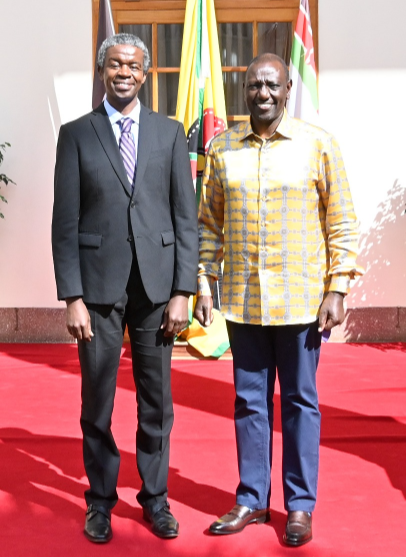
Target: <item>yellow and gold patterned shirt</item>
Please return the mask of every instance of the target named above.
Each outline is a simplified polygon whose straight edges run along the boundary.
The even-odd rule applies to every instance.
[[[355,265],[358,240],[358,223],[355,215],[341,152],[335,138],[323,130],[299,120],[290,118],[285,111],[282,119],[274,135],[269,139],[262,139],[254,133],[249,122],[242,123],[220,134],[212,140],[206,160],[199,213],[200,255],[198,295],[210,295],[213,283],[217,279],[219,266],[224,259],[221,311],[226,319],[237,322],[265,325],[305,324],[315,321],[324,295],[329,291],[348,292],[350,280],[363,271]]]

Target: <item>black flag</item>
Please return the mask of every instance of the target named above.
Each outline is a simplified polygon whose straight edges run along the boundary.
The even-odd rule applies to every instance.
[[[96,50],[94,68],[93,92],[92,97],[92,105],[93,109],[100,105],[104,98],[105,92],[104,84],[100,79],[98,74],[97,59],[98,50],[105,39],[115,34],[114,24],[111,9],[110,0],[100,0],[99,9],[98,28]]]

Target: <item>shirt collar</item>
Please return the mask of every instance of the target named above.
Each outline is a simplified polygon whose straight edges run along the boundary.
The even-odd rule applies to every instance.
[[[284,108],[283,116],[275,132],[275,133],[285,137],[291,139],[293,135],[292,130],[291,119],[287,112],[286,108]],[[248,121],[243,129],[243,133],[242,138],[244,141],[248,136],[252,135],[257,136],[253,130],[251,125],[251,121]]]
[[[293,135],[292,124],[292,120],[287,111],[285,107],[282,119],[277,128],[276,132],[281,135],[287,138],[292,139]]]
[[[117,110],[105,99],[104,102],[104,106],[110,121],[112,125],[117,123],[125,117],[132,118],[133,122],[139,125],[140,111],[141,105],[138,99],[137,103],[133,110],[128,114],[124,116],[122,113]]]

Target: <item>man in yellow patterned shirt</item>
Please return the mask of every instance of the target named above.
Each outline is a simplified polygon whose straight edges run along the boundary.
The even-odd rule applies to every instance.
[[[316,502],[320,433],[320,416],[316,386],[316,375],[322,334],[344,320],[343,298],[349,290],[350,280],[361,272],[356,265],[358,227],[340,149],[334,137],[320,129],[288,116],[285,107],[292,86],[284,60],[273,54],[264,54],[254,59],[248,67],[244,87],[245,100],[251,116],[250,121],[237,125],[213,139],[207,156],[199,215],[200,237],[200,262],[195,316],[203,326],[209,326],[212,319],[212,287],[223,259],[224,269],[221,308],[227,323],[233,359],[236,394],[235,407],[235,423],[240,481],[237,490],[235,507],[209,527],[212,534],[229,534],[239,532],[249,523],[270,520],[271,474],[274,384],[277,370],[281,392],[284,503],[288,514],[284,538],[285,543],[296,547],[312,540],[312,513]]]

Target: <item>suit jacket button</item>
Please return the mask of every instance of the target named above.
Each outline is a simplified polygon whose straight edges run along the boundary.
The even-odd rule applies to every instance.
[[[130,205],[131,208],[134,208],[135,207],[135,203],[133,200]]]
[[[132,242],[133,241],[133,237],[134,236],[130,235],[129,236],[127,239],[128,242]]]

